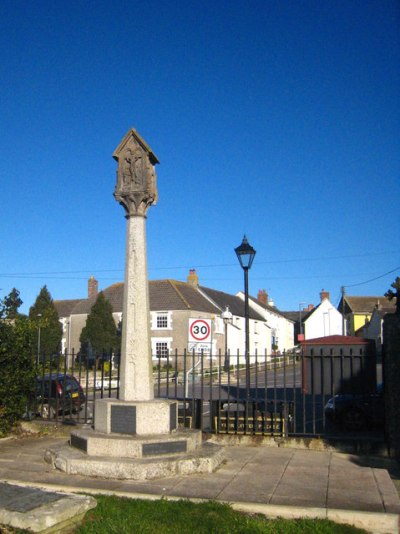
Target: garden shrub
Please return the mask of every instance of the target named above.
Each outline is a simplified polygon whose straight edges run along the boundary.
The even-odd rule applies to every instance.
[[[12,427],[22,416],[26,410],[27,403],[35,383],[35,361],[33,345],[34,333],[34,328],[30,320],[22,316],[12,320],[7,319],[0,313],[0,436],[8,434]]]

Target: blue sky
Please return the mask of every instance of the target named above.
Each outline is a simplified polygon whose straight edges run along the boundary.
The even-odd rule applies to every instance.
[[[330,291],[333,304],[338,304],[342,284],[353,295],[382,295],[400,272],[399,217],[400,169],[400,9],[397,0],[314,0],[120,1],[39,1],[3,0],[0,5],[0,139],[1,213],[0,298],[16,286],[24,302],[21,311],[27,312],[45,283],[54,299],[85,298],[88,278],[93,273],[102,288],[123,279],[126,223],[122,207],[113,199],[116,165],[111,155],[129,128],[135,127],[161,161],[157,168],[159,203],[149,210],[147,225],[149,278],[186,280],[189,268],[196,268],[202,285],[236,294],[243,286],[243,275],[234,252],[245,233],[257,252],[250,274],[250,293],[265,288],[280,310],[297,310],[301,302],[317,304],[321,288]]]

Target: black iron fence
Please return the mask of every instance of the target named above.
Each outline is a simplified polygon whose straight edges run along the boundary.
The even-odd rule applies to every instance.
[[[179,421],[182,426],[201,429],[206,432],[279,436],[312,436],[325,435],[333,429],[357,430],[383,425],[383,402],[376,380],[376,362],[363,356],[347,355],[314,356],[292,353],[276,355],[251,355],[247,361],[240,355],[177,353],[161,358],[153,358],[154,396],[179,400]],[[37,365],[37,385],[29,404],[28,416],[40,416],[74,424],[93,424],[96,399],[107,397],[119,398],[120,370],[118,356],[104,353],[90,360],[78,358],[73,354],[56,355],[50,358],[41,357]],[[245,372],[249,364],[249,374]]]

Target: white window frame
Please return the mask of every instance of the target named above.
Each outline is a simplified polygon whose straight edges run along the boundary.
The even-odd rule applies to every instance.
[[[168,359],[168,357],[171,353],[171,348],[172,338],[162,337],[155,337],[151,339],[152,349],[152,357],[153,361],[164,361]],[[166,356],[162,356],[158,357],[157,354],[157,344],[159,343],[163,343],[167,345],[167,347],[168,355]]]
[[[157,312],[152,312],[152,330],[158,330],[156,331],[167,330],[172,330],[172,312],[168,311],[159,311]],[[166,317],[167,321],[167,326],[158,326],[158,320],[165,317]]]

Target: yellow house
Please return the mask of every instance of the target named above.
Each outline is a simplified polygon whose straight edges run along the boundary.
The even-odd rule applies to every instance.
[[[338,307],[338,311],[343,315],[343,307],[344,311],[346,330],[345,334],[352,336],[362,336],[363,335],[362,331],[365,325],[370,321],[374,308],[381,306],[391,306],[390,301],[384,296],[351,296],[345,295],[341,300]]]

